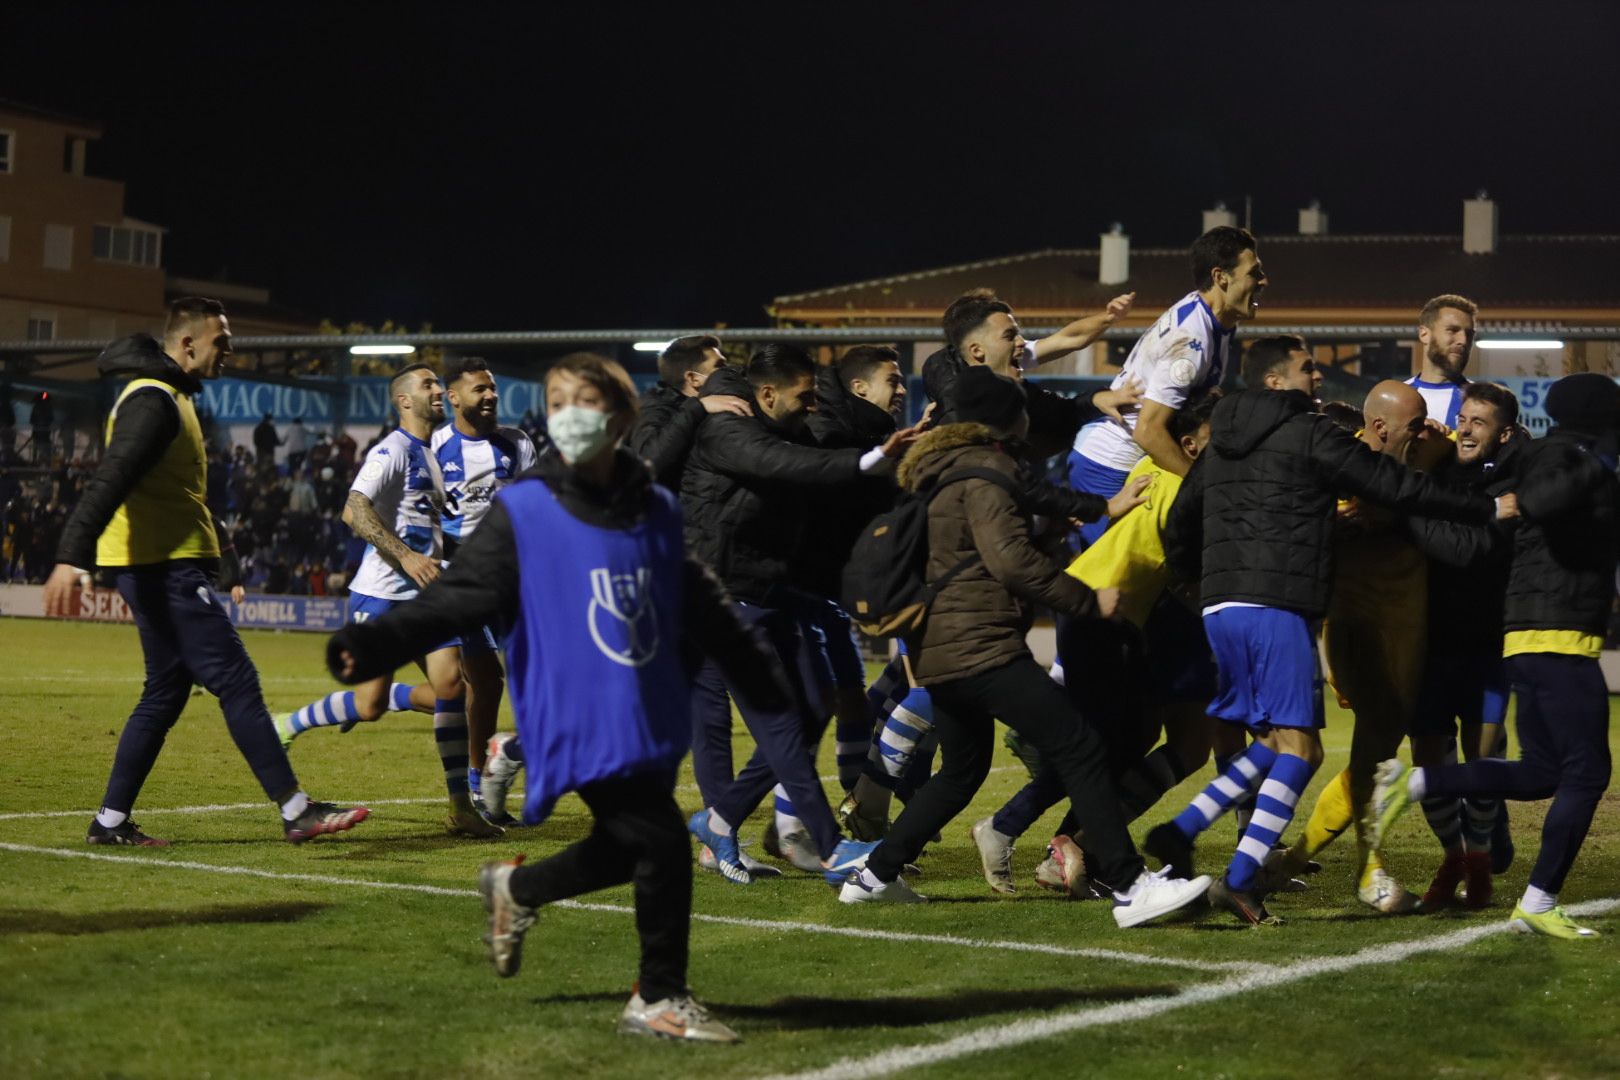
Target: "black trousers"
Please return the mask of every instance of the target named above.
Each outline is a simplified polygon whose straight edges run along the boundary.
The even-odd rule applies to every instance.
[[[217,603],[204,570],[190,563],[124,570],[117,575],[117,588],[132,612],[139,634],[145,662],[145,681],[141,699],[127,721],[119,741],[102,806],[129,813],[171,730],[188,702],[194,682],[218,698],[230,734],[268,797],[279,803],[292,796],[299,787],[263,699],[258,674],[226,612]]]
[[[1541,848],[1529,879],[1531,885],[1553,894],[1559,893],[1578,855],[1611,775],[1607,688],[1597,659],[1537,652],[1510,657],[1505,663],[1517,702],[1516,719],[1522,757],[1515,762],[1487,759],[1424,770],[1429,797],[1498,797],[1515,800],[1553,799],[1544,821]]]
[[[596,819],[589,836],[539,863],[520,865],[513,873],[509,887],[520,904],[534,907],[633,881],[637,930],[641,941],[639,985],[643,999],[651,1003],[686,992],[692,889],[692,859],[689,835],[674,796],[674,773],[652,773],[588,784],[577,791]]]
[[[931,837],[966,808],[983,783],[990,769],[994,745],[994,721],[998,718],[1031,743],[1062,780],[1100,880],[1117,890],[1128,889],[1145,867],[1129,834],[1110,775],[1107,746],[1096,730],[1088,724],[1066,694],[1028,654],[1000,667],[965,679],[929,684],[941,754],[941,768],[916,794],[892,826],[888,836],[871,855],[867,865],[881,881],[894,881],[903,865],[914,860]]]

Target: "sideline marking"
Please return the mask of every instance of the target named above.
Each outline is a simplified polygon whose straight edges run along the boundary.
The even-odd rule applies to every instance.
[[[1148,1019],[1189,1006],[1221,1001],[1238,994],[1275,988],[1321,975],[1340,973],[1368,966],[1396,963],[1418,953],[1455,949],[1510,929],[1507,919],[1430,938],[1371,947],[1352,954],[1320,958],[1242,974],[1211,983],[1191,986],[1169,997],[1141,999],[989,1027],[940,1042],[892,1049],[860,1058],[846,1058],[825,1067],[793,1073],[774,1074],[766,1080],[866,1080],[990,1051],[1009,1048],[1081,1030]],[[1620,908],[1620,898],[1608,898],[1569,906],[1570,915],[1601,915]]]
[[[796,932],[916,944],[935,944],[995,951],[1024,952],[1052,956],[1082,958],[1219,973],[1251,973],[1275,970],[1269,965],[1239,961],[1223,962],[1173,958],[1108,949],[1076,947],[826,925],[692,913],[692,921],[786,933]],[[92,860],[141,867],[179,869],[279,880],[456,897],[480,897],[478,889],[461,889],[414,883],[391,882],[291,872],[181,860],[157,859],[0,842],[0,851]],[[565,900],[547,906],[633,916],[635,909],[621,905]]]

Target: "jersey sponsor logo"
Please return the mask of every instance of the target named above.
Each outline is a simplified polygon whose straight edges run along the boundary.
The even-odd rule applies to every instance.
[[[592,598],[588,611],[588,624],[593,641],[605,657],[618,664],[638,668],[655,658],[659,644],[659,632],[651,588],[651,570],[644,567],[631,574],[614,574],[605,567],[591,570]]]
[[[453,461],[446,463],[443,471],[447,474],[454,472],[458,473],[462,471],[460,465]]]
[[[387,447],[378,446],[380,447],[375,448],[375,453],[379,456],[389,456],[389,451]]]

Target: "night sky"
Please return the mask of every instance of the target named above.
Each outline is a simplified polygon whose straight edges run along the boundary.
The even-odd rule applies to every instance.
[[[334,320],[432,322],[438,330],[762,324],[773,295],[1050,246],[1091,246],[1111,221],[1122,221],[1137,245],[1188,244],[1207,205],[1253,197],[1256,231],[1293,232],[1297,208],[1319,197],[1336,232],[1461,232],[1461,200],[1483,187],[1498,199],[1503,232],[1620,232],[1620,4],[1258,4],[1227,4],[879,5],[652,5],[407,5],[163,5],[13,4],[0,18],[0,96],[100,121],[107,133],[90,155],[91,172],[127,181],[127,213],[166,226],[170,271],[266,285],[277,300]]]

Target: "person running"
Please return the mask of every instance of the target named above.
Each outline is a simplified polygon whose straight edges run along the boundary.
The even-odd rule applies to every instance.
[[[1414,803],[1433,798],[1491,797],[1522,800],[1552,799],[1543,826],[1541,847],[1526,890],[1509,921],[1515,931],[1578,941],[1597,937],[1597,931],[1578,925],[1557,902],[1611,777],[1608,690],[1598,660],[1614,599],[1617,553],[1620,549],[1620,482],[1615,475],[1616,454],[1620,449],[1620,386],[1604,374],[1580,373],[1558,380],[1548,392],[1545,407],[1555,426],[1549,434],[1520,448],[1513,479],[1521,521],[1514,535],[1504,614],[1504,655],[1516,698],[1520,759],[1510,762],[1482,758],[1459,765],[1409,768],[1395,758],[1381,763],[1365,822],[1371,844],[1379,846],[1400,814]]]
[[[482,523],[456,560],[412,602],[336,633],[327,648],[330,667],[339,681],[353,685],[383,674],[440,640],[449,626],[505,625],[513,708],[529,765],[523,820],[539,825],[565,793],[578,793],[595,819],[589,835],[544,861],[489,861],[479,871],[492,963],[501,977],[519,973],[524,938],[548,903],[633,881],[641,952],[639,980],[619,1020],[619,1033],[698,1041],[736,1042],[737,1033],[709,1015],[686,987],[693,878],[686,827],[674,797],[676,771],[691,742],[688,671],[700,652],[763,707],[785,709],[791,701],[781,666],[735,615],[717,582],[702,564],[684,552],[680,506],[670,491],[655,485],[645,463],[621,445],[635,422],[638,405],[629,375],[612,360],[578,353],[553,364],[545,380],[549,435],[555,447],[533,471],[497,493]]]
[[[202,381],[218,378],[232,347],[226,308],[217,300],[189,297],[171,303],[161,343],[144,333],[113,344],[97,360],[103,378],[133,377],[120,392],[106,423],[106,453],[63,531],[56,564],[43,590],[46,615],[65,617],[78,613],[78,590],[88,585],[92,565],[115,576],[117,590],[129,606],[139,634],[146,670],[142,696],[121,734],[102,805],[89,826],[87,842],[100,845],[167,846],[169,841],[146,835],[130,816],[143,785],[196,683],[218,698],[230,735],[266,794],[280,810],[285,838],[294,843],[349,829],[367,818],[369,809],[312,801],[300,787],[270,719],[255,667],[211,585],[221,552],[215,525],[206,504],[206,453],[194,399],[202,392]]]

